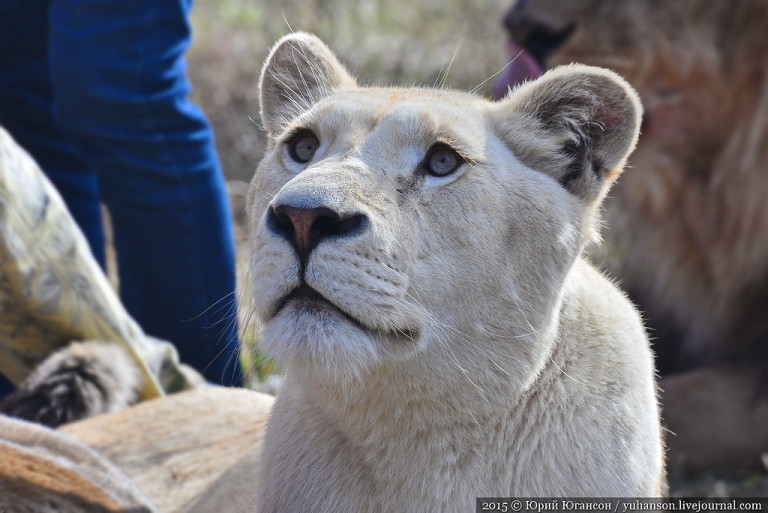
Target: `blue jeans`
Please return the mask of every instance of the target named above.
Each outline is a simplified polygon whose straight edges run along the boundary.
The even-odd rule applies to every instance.
[[[176,343],[182,360],[199,370],[210,381],[227,385],[241,385],[238,351],[233,233],[224,182],[213,144],[213,134],[202,112],[186,98],[190,88],[186,75],[184,55],[191,41],[188,14],[192,0],[1,0],[0,5],[0,123],[34,156],[61,194],[85,234],[98,261],[104,266],[104,236],[100,206],[103,201],[111,212],[118,263],[121,297],[126,307],[147,333]]]

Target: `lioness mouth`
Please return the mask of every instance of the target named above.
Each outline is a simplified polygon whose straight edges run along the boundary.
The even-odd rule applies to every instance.
[[[286,302],[293,299],[300,300],[302,299],[329,302],[324,296],[311,287],[304,283],[296,288],[292,291],[285,297],[283,301]]]
[[[320,305],[325,308],[334,308],[344,315],[348,315],[343,312],[320,293],[305,283],[303,283],[295,288],[280,300],[271,317],[273,317],[279,313],[289,302],[294,301],[309,305],[315,304]]]
[[[416,340],[422,336],[418,328],[406,327],[399,329],[394,329],[390,331],[377,329],[366,325],[329,300],[324,296],[306,283],[302,283],[281,299],[270,317],[273,318],[279,314],[291,301],[295,302],[305,309],[328,310],[334,311],[362,330],[369,332],[376,331],[386,335],[394,335],[398,338],[403,337],[412,340]]]
[[[300,305],[304,308],[318,311],[323,310],[332,310],[339,314],[349,321],[365,331],[371,331],[365,325],[333,303],[316,290],[304,282],[285,296],[278,304],[271,317],[274,317],[286,306],[293,301]]]

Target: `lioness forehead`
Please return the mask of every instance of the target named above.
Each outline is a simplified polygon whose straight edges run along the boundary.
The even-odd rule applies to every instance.
[[[397,87],[358,87],[343,90],[347,97],[354,100],[367,100],[385,106],[411,103],[415,104],[432,103],[437,104],[442,103],[457,107],[478,106],[488,102],[476,95],[460,91],[443,89],[434,89],[422,87],[401,88]]]
[[[320,101],[311,109],[295,120],[293,128],[310,128],[325,136],[344,141],[346,146],[358,146],[365,145],[366,149],[381,145],[397,147],[428,147],[437,142],[449,144],[468,158],[480,160],[486,134],[484,119],[487,101],[476,96],[461,92],[415,88],[408,89],[394,88],[355,88],[339,90]]]

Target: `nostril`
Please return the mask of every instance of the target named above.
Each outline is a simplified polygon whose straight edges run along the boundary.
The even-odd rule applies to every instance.
[[[533,19],[523,17],[513,18],[506,22],[507,28],[513,40],[526,49],[542,64],[546,63],[546,59],[566,42],[574,32],[576,27],[575,22],[558,29]]]
[[[313,227],[314,234],[318,239],[326,237],[336,237],[352,235],[364,228],[367,222],[367,217],[362,214],[354,214],[346,217],[334,216],[322,217],[318,218]]]
[[[286,205],[279,205],[274,207],[270,207],[267,216],[266,223],[269,230],[292,243],[301,260],[304,261],[319,242],[326,239],[353,235],[365,229],[369,220],[364,214],[358,213],[341,214],[331,209],[325,207],[305,208]]]
[[[289,239],[292,239],[294,235],[294,227],[293,223],[288,215],[284,213],[278,213],[273,207],[269,207],[267,214],[266,223],[268,229],[274,233]]]
[[[571,36],[575,29],[575,24],[571,24],[559,30],[542,25],[534,25],[530,27],[527,36],[527,40],[524,44],[533,55],[542,63],[564,43]]]
[[[503,20],[503,24],[513,41],[527,50],[538,60],[540,64],[545,64],[546,59],[559,48],[572,36],[576,27],[576,23],[555,23],[549,20],[543,19],[530,12],[528,0],[519,0],[513,8],[508,11]]]
[[[519,0],[506,14],[503,19],[503,25],[508,31],[512,31],[519,23],[527,17],[527,13],[526,11],[529,0]]]

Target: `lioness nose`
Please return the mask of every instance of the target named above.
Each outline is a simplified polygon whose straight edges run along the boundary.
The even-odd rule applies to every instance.
[[[279,205],[274,207],[270,207],[267,216],[267,225],[271,231],[289,240],[293,245],[301,261],[304,262],[310,253],[323,239],[352,235],[361,230],[367,222],[367,217],[363,214],[355,213],[347,215],[342,215],[328,208],[323,207],[313,208],[303,208],[286,205]]]
[[[530,0],[520,0],[504,17],[503,23],[513,40],[533,54],[540,64],[545,64],[546,59],[566,41],[570,38],[575,29],[575,23],[568,23],[561,27],[556,27],[545,21],[530,16],[527,8]]]

